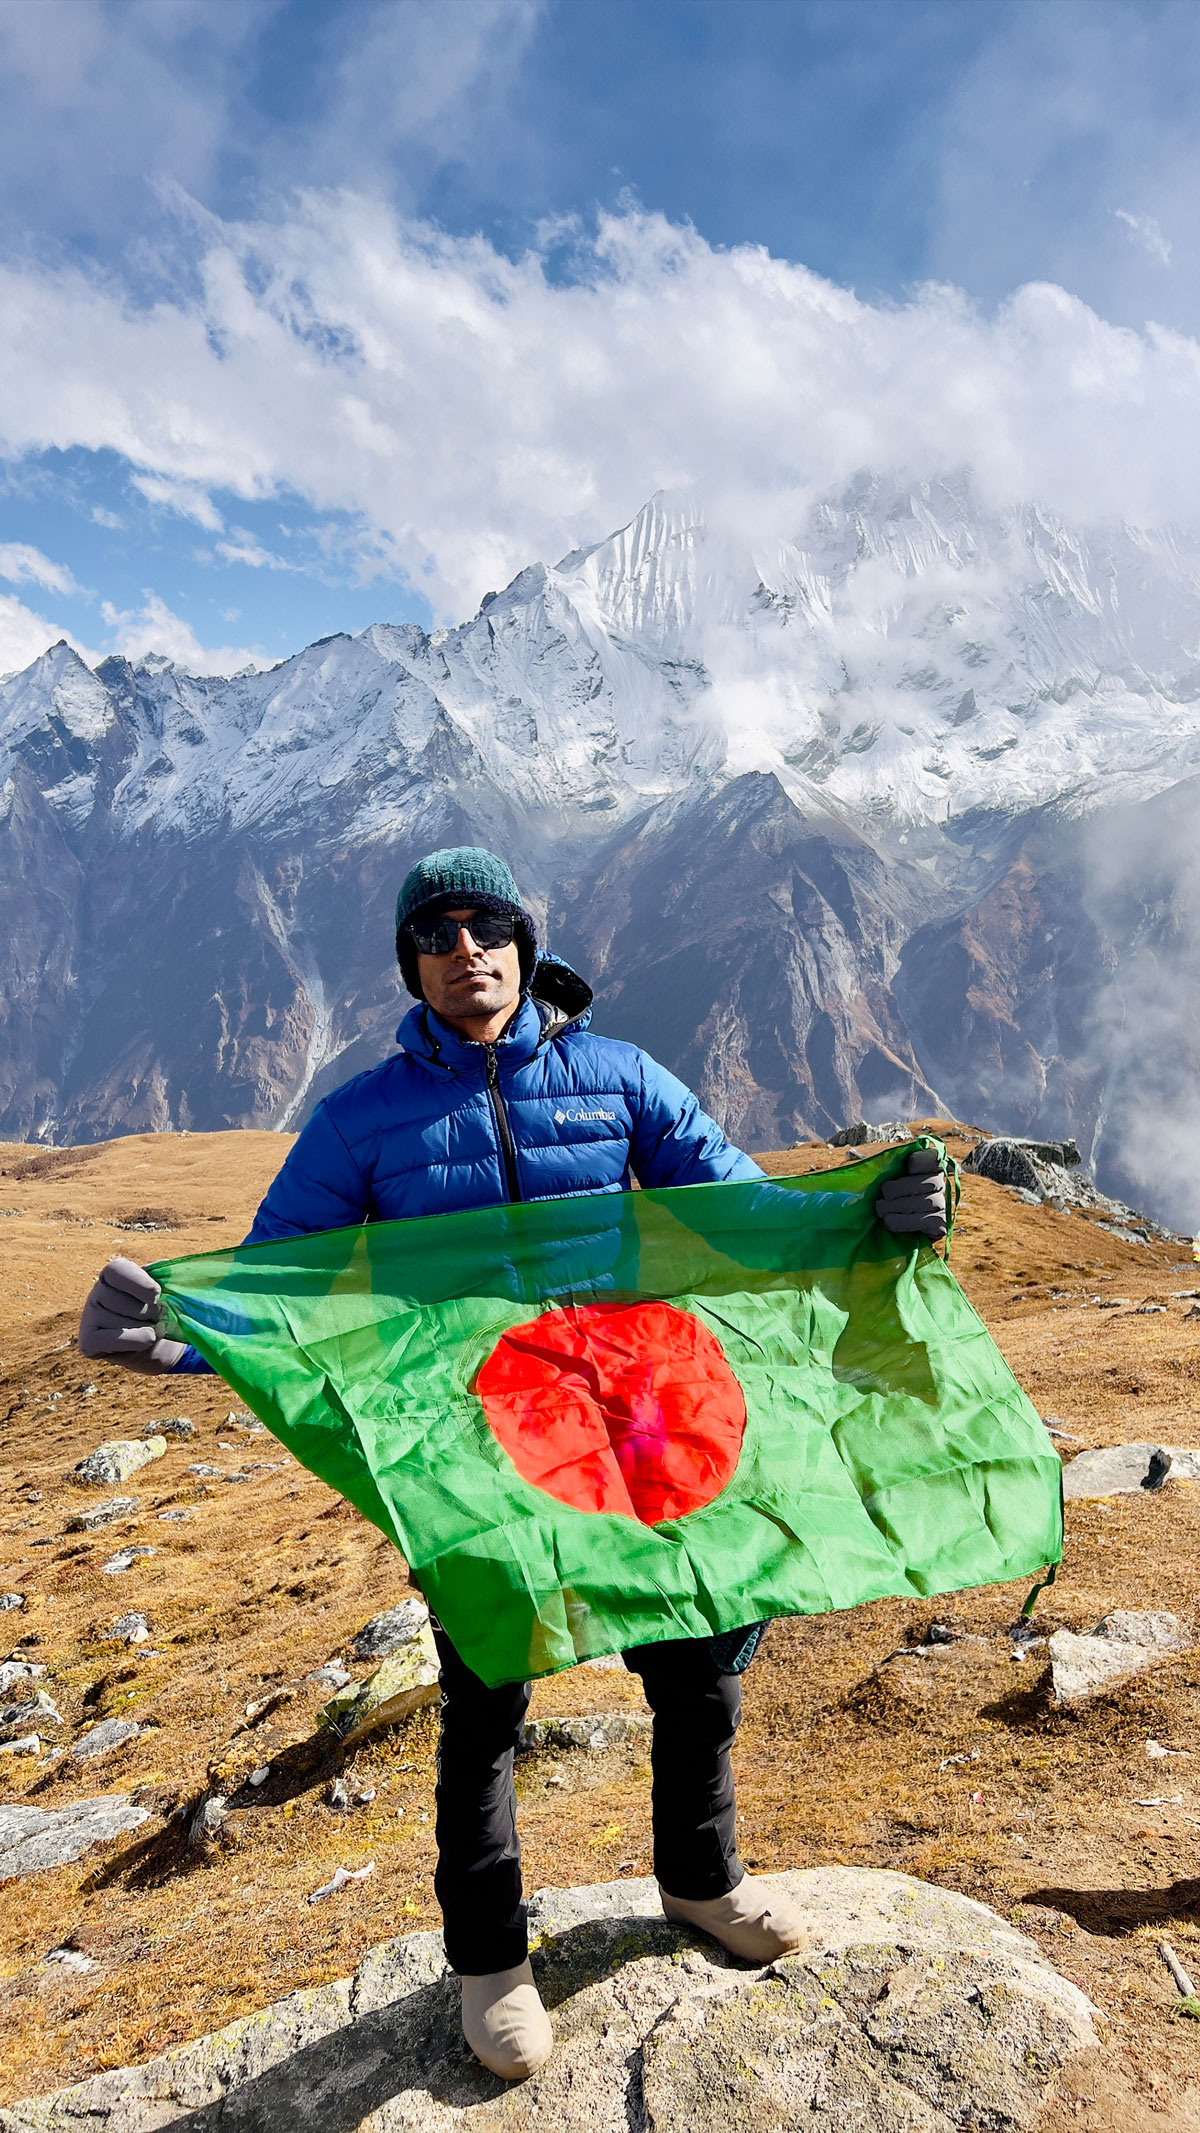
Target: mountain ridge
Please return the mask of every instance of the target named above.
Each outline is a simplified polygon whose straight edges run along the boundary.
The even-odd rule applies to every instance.
[[[728,1128],[770,1146],[861,1114],[940,1102],[1012,1130],[1075,1132],[1107,1188],[1185,1219],[1200,1164],[1148,1191],[1154,1136],[1199,1126],[1192,781],[1200,777],[1200,537],[1120,526],[1086,534],[1032,505],[990,512],[966,476],[935,484],[863,475],[788,539],[709,525],[696,499],[657,496],[609,539],[524,571],[454,628],[382,625],[316,642],[264,674],[195,678],[160,659],[88,666],[64,643],[0,685],[0,807],[8,853],[0,880],[0,1133],[50,1141],[172,1126],[297,1125],[331,1081],[385,1054],[404,1003],[389,961],[393,889],[412,856],[442,841],[485,841],[511,855],[538,917],[598,982],[598,1016],[684,1071]],[[1156,1028],[1154,1057],[1129,1044],[1130,1011]]]

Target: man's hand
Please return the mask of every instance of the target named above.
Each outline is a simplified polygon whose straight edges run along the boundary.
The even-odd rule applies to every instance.
[[[932,1240],[944,1238],[947,1232],[945,1180],[937,1151],[931,1148],[916,1150],[909,1156],[905,1172],[882,1183],[876,1205],[876,1214],[891,1233],[918,1233]]]
[[[104,1359],[145,1374],[159,1374],[171,1371],[184,1352],[184,1344],[161,1337],[161,1287],[145,1270],[122,1256],[109,1259],[85,1301],[79,1329],[78,1346],[80,1354],[89,1360]]]

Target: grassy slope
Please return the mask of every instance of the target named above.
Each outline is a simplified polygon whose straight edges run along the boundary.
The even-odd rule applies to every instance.
[[[434,1921],[431,1715],[353,1753],[345,1774],[377,1798],[347,1818],[324,1803],[337,1764],[311,1738],[321,1691],[297,1681],[405,1590],[404,1568],[379,1535],[275,1447],[224,1427],[231,1398],[216,1380],[156,1383],[81,1362],[71,1343],[81,1298],[97,1266],[115,1249],[144,1260],[235,1242],[288,1145],[279,1135],[235,1134],[128,1139],[29,1163],[28,1149],[0,1146],[0,1416],[0,1587],[30,1594],[27,1612],[0,1617],[3,1651],[33,1635],[69,1739],[100,1716],[134,1714],[147,1730],[86,1774],[7,1756],[0,1764],[0,1797],[46,1804],[120,1789],[154,1810],[144,1829],[65,1869],[0,1886],[0,2102],[152,2054],[300,1986],[347,1973],[372,1942]],[[1036,1662],[1013,1666],[1002,1634],[1024,1594],[1004,1588],[964,1594],[932,1610],[968,1634],[934,1661],[888,1659],[932,1611],[894,1602],[776,1627],[750,1678],[738,1762],[743,1853],[760,1868],[834,1861],[898,1868],[962,1890],[1016,1917],[1110,2017],[1114,2047],[1103,2067],[1080,2071],[1052,2123],[1164,2133],[1200,2122],[1200,2027],[1172,2017],[1173,1991],[1153,1945],[1165,1931],[1191,1969],[1200,1972],[1200,1651],[1069,1717],[1049,1708]],[[954,1268],[1036,1403],[1091,1445],[1133,1440],[1200,1443],[1200,1324],[1169,1292],[1200,1285],[1200,1273],[1176,1249],[1129,1247],[1078,1217],[1029,1207],[1001,1188],[967,1179]],[[1200,1485],[1170,1484],[1159,1496],[1071,1508],[1065,1569],[1038,1611],[1045,1624],[1087,1628],[1110,1606],[1158,1606],[1200,1616]],[[627,1757],[526,1766],[520,1782],[528,1887],[649,1872],[647,1771]],[[199,1432],[127,1486],[142,1499],[136,1519],[92,1537],[64,1534],[65,1512],[87,1499],[65,1476],[88,1448],[182,1409]],[[188,1854],[178,1814],[230,1751],[278,1769],[226,1845]],[[621,1672],[586,1670],[538,1685],[535,1713],[639,1707],[639,1693]],[[153,1656],[103,1642],[103,1629],[133,1606],[150,1616]],[[375,1874],[314,1911],[304,1898],[335,1867],[373,1861]],[[197,1459],[231,1470],[257,1459],[281,1462],[240,1487],[188,1474]],[[43,1965],[45,1953],[71,1935],[101,1966],[85,1976]],[[1096,1293],[1168,1302],[1166,1316],[1081,1306]],[[822,1167],[838,1159],[819,1145],[764,1160],[776,1172]],[[158,1551],[115,1579],[99,1566],[129,1539]],[[235,1740],[248,1705],[286,1687],[296,1692]],[[147,1210],[172,1225],[164,1235],[119,1227]],[[1176,1761],[1147,1760],[1147,1737],[1192,1752]],[[1182,1807],[1146,1809],[1137,1798],[1182,1793]],[[160,1510],[185,1504],[189,1522],[159,1523]]]

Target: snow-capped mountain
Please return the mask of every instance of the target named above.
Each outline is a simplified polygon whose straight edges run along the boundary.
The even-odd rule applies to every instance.
[[[756,543],[707,526],[696,505],[656,498],[619,534],[552,567],[533,564],[454,630],[382,627],[321,641],[268,673],[199,680],[160,660],[88,668],[63,644],[0,686],[0,797],[6,834],[0,960],[0,1134],[66,1140],[155,1127],[296,1124],[324,1088],[386,1053],[404,999],[391,960],[391,902],[404,867],[433,843],[483,840],[509,854],[557,949],[577,958],[598,987],[598,1026],[635,1037],[682,1072],[747,1146],[771,1146],[872,1111],[947,1106],[992,1125],[1076,1132],[1110,1187],[1192,1221],[1186,1151],[1200,1038],[1194,800],[1200,778],[1200,539],[1120,527],[1089,536],[1034,509],[986,512],[966,479],[936,486],[868,479],[819,506],[793,539]],[[1160,1175],[1164,1139],[1185,1151]]]

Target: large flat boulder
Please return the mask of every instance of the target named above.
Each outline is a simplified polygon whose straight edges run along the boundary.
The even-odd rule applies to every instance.
[[[1088,2000],[1048,1966],[1033,1943],[981,1904],[899,1874],[833,1867],[778,1876],[812,1921],[812,1947],[763,1971],[736,1964],[712,1945],[663,1921],[650,1880],[539,1894],[531,1904],[534,1966],[555,2027],[556,2053],[538,2077],[510,2089],[475,2063],[460,2037],[458,1984],[446,1970],[439,1934],[423,1933],[374,1948],[352,1978],[291,1997],[142,2067],[109,2071],[71,2089],[0,2110],[0,2133],[161,2133],[453,2133],[788,2133],[802,2124],[808,2133],[958,2133],[969,2124],[1007,2133],[1030,2127],[1065,2060],[1097,2041]]]
[[[22,1803],[0,1806],[0,1880],[6,1880],[72,1863],[93,1846],[139,1827],[148,1819],[148,1810],[135,1806],[124,1795],[112,1795],[76,1802],[64,1808],[45,1810]]]

